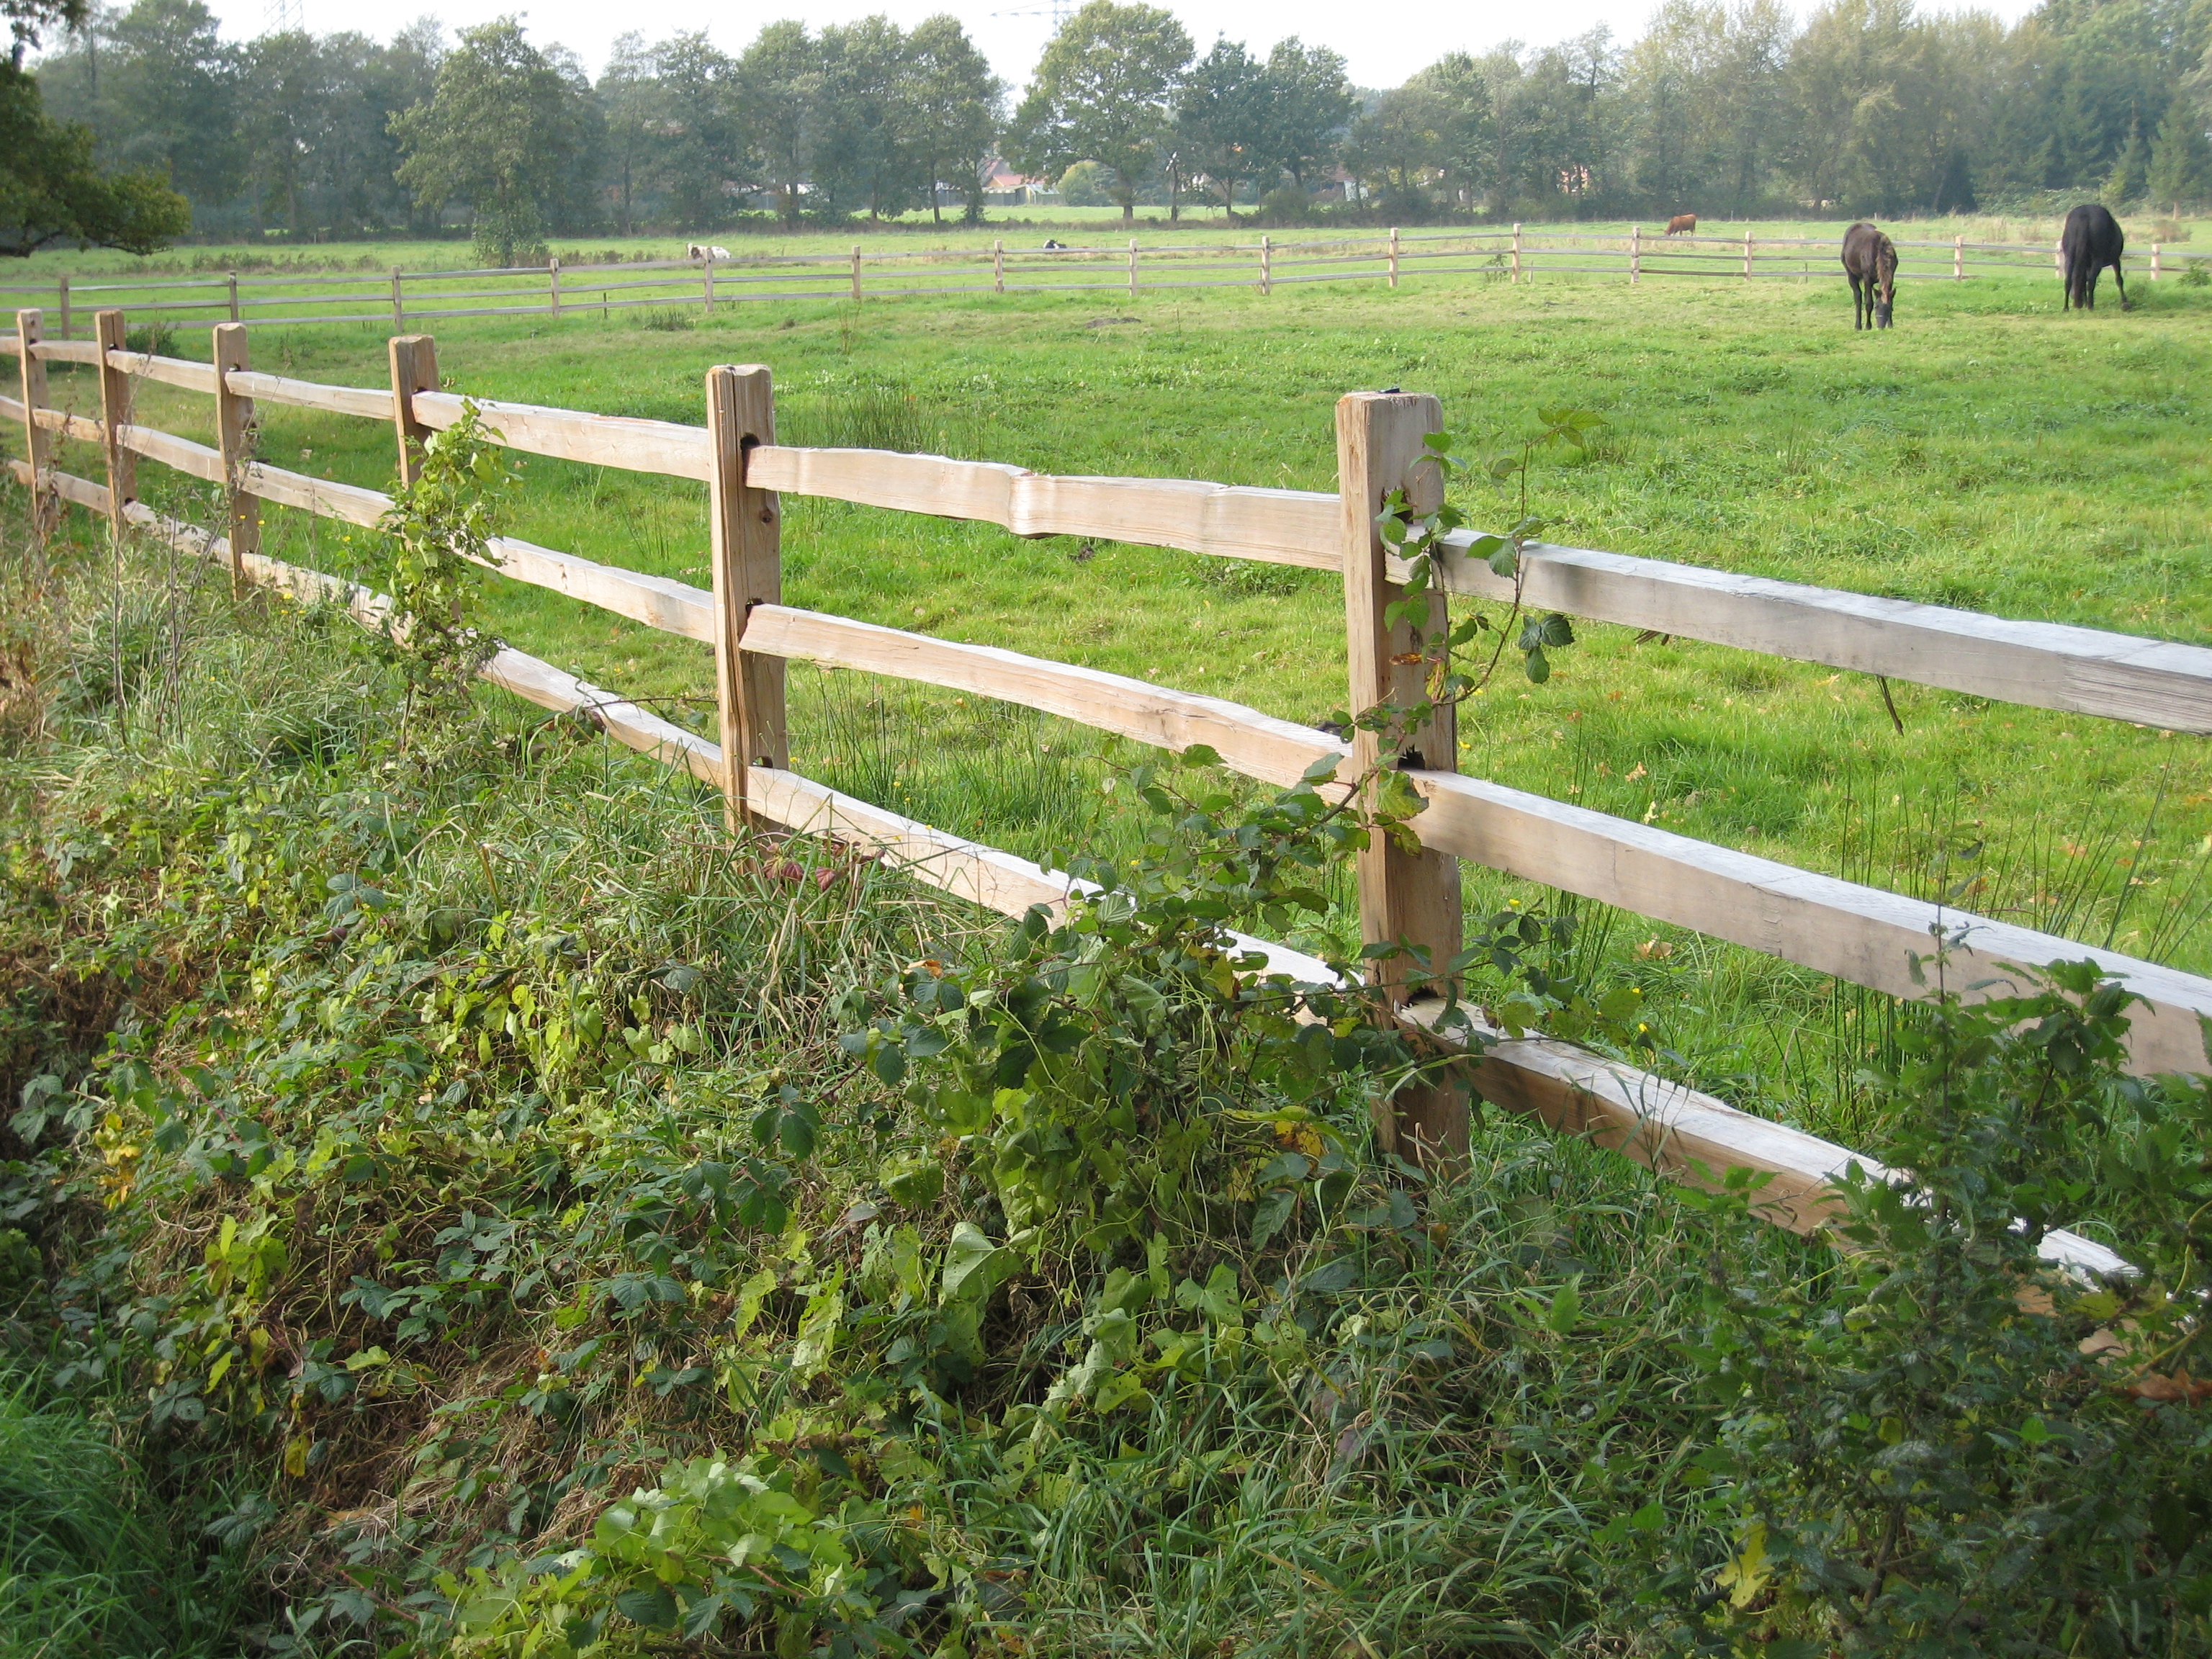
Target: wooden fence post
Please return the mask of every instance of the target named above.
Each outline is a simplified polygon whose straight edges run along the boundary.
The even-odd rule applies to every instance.
[[[218,439],[224,465],[229,560],[234,596],[244,592],[246,556],[259,552],[259,502],[244,487],[252,461],[255,424],[253,401],[230,390],[227,377],[231,371],[246,371],[250,366],[246,330],[235,321],[214,328],[211,360],[216,371]]]
[[[1262,234],[1260,252],[1260,290],[1264,296],[1272,293],[1272,250],[1271,237]]]
[[[2150,269],[2150,278],[2154,281],[2160,279],[2161,273],[2161,245],[2154,241],[2152,246],[2152,252]]]
[[[58,303],[60,338],[65,341],[71,338],[71,297],[70,276],[64,274],[58,277]]]
[[[1964,277],[1964,240],[1963,234],[1954,235],[1954,281],[1962,281]]]
[[[404,325],[401,268],[395,264],[390,270],[392,325],[395,334],[404,333]]]
[[[430,429],[416,418],[411,402],[414,392],[441,389],[433,336],[398,336],[389,340],[389,351],[395,433],[398,451],[398,474],[402,486],[411,486],[416,478],[419,447],[429,437]]]
[[[38,412],[47,406],[47,379],[45,362],[32,349],[42,337],[43,312],[34,308],[17,310],[15,318],[20,385],[26,431],[26,459],[33,471],[31,485],[33,532],[37,542],[42,546],[52,531],[59,501],[52,489],[52,438],[38,422]]]
[[[99,369],[102,410],[101,435],[105,452],[112,536],[119,548],[128,521],[125,507],[135,499],[136,454],[119,442],[119,429],[131,422],[131,383],[129,373],[109,363],[107,353],[125,350],[126,329],[123,310],[110,307],[94,313],[94,338],[100,352]]]
[[[1405,487],[1417,508],[1435,507],[1441,481],[1433,463],[1425,463],[1425,437],[1442,428],[1441,404],[1431,395],[1358,392],[1339,400],[1336,428],[1342,516],[1351,709],[1355,716],[1384,702],[1418,702],[1425,696],[1423,664],[1398,660],[1413,651],[1410,624],[1387,622],[1388,606],[1402,598],[1403,590],[1386,579],[1385,548],[1374,522],[1389,492]],[[1366,943],[1401,942],[1425,949],[1431,966],[1439,972],[1462,945],[1461,882],[1456,858],[1428,849],[1409,854],[1380,836],[1358,857],[1356,873],[1363,936]],[[1444,1086],[1401,1089],[1376,1126],[1384,1148],[1431,1168],[1464,1159],[1468,1146],[1468,1103],[1462,1091]],[[1391,761],[1417,769],[1456,770],[1455,714],[1448,707],[1403,739]],[[1373,963],[1370,972],[1377,985],[1398,985],[1420,968],[1402,959]],[[1364,769],[1378,757],[1378,735],[1354,729],[1352,760]],[[1446,601],[1436,596],[1431,629],[1443,625]]]
[[[1132,238],[1129,242],[1128,258],[1128,285],[1130,295],[1133,301],[1137,297],[1139,290],[1139,244],[1137,239]]]
[[[228,319],[233,323],[239,323],[241,319],[237,272],[233,270],[227,273]]]
[[[1752,280],[1753,274],[1753,233],[1747,228],[1744,239],[1744,276],[1747,281]]]
[[[862,249],[860,244],[854,244],[852,250],[851,261],[851,297],[856,301],[862,300]]]
[[[1632,228],[1630,254],[1630,279],[1632,286],[1640,283],[1641,228],[1639,224]]]
[[[1516,221],[1512,228],[1512,246],[1511,281],[1516,284],[1522,280],[1522,224]]]
[[[548,268],[550,315],[557,319],[562,313],[562,295],[560,284],[561,264],[557,256],[550,256]]]
[[[1401,235],[1399,227],[1394,226],[1390,228],[1389,246],[1389,285],[1391,289],[1397,289],[1400,284]]]
[[[1003,240],[994,240],[993,250],[994,277],[994,292],[1002,295],[1006,292],[1004,248]]]
[[[718,696],[726,825],[734,834],[746,817],[747,779],[752,765],[788,768],[783,659],[742,650],[742,640],[751,606],[781,602],[780,505],[775,493],[750,486],[746,477],[751,449],[775,442],[772,380],[768,367],[717,366],[707,371],[706,391],[712,457],[710,518]]]
[[[702,292],[704,310],[708,315],[712,314],[715,299],[714,281],[714,257],[709,252],[703,256]]]

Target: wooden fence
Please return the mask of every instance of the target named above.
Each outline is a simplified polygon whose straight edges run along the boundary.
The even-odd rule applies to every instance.
[[[1426,396],[1354,392],[1338,404],[1339,494],[1170,480],[1060,477],[933,456],[778,445],[769,370],[718,366],[707,371],[704,427],[477,399],[490,435],[529,453],[708,483],[714,585],[706,590],[502,538],[498,572],[710,647],[718,668],[719,742],[702,737],[522,653],[501,649],[483,676],[541,707],[582,712],[611,737],[720,788],[731,818],[872,844],[919,880],[1008,915],[1068,902],[1067,877],[833,791],[791,770],[785,733],[784,664],[806,660],[1009,700],[1171,751],[1207,744],[1237,773],[1285,785],[1332,757],[1349,781],[1372,759],[1370,735],[1346,740],[1236,703],[1094,670],[784,605],[781,582],[780,497],[787,493],[1000,525],[1018,535],[1079,535],[1343,573],[1352,707],[1362,710],[1403,691],[1405,626],[1387,615],[1402,588],[1374,523],[1387,491],[1428,487],[1422,440],[1443,424],[1440,404]],[[1942,939],[1954,953],[1954,983],[2002,979],[2008,967],[2090,958],[2145,999],[2130,1034],[2132,1066],[2141,1072],[2203,1071],[2212,980],[1826,876],[1457,773],[1449,714],[1419,736],[1418,853],[1382,844],[1362,856],[1356,883],[1364,937],[1425,945],[1440,961],[1459,948],[1462,859],[1741,945],[1902,999],[1929,994],[1914,967]],[[266,503],[374,527],[390,497],[274,466],[253,454],[254,404],[270,402],[394,423],[404,477],[410,441],[459,419],[464,400],[441,386],[431,338],[392,338],[387,387],[331,386],[252,371],[242,327],[219,325],[208,365],[124,350],[123,314],[102,311],[88,343],[46,338],[38,311],[17,313],[21,398],[0,398],[0,419],[21,424],[27,458],[9,462],[42,535],[66,501],[228,565],[234,580],[339,602],[373,623],[388,603],[366,589],[261,555],[257,525]],[[2024,622],[1617,555],[1545,545],[1528,556],[1527,599],[1540,607],[2021,703],[2212,733],[2212,650],[2057,624]],[[1861,1155],[1615,1060],[1532,1036],[1489,1045],[1475,1073],[1485,1099],[1620,1151],[1686,1184],[1741,1165],[1766,1174],[1771,1219],[1809,1232],[1830,1212],[1832,1178]],[[1449,1154],[1466,1143],[1465,1099],[1401,1094],[1376,1125],[1383,1145]],[[137,499],[141,458],[222,487],[228,507],[222,532],[168,519]],[[215,398],[221,443],[214,448],[134,422],[131,395],[143,378]],[[47,364],[96,368],[103,399],[98,420],[48,407]],[[2054,1234],[2045,1253],[2087,1270],[2124,1272],[2119,1256],[2078,1236]],[[1449,592],[1500,597],[1487,564],[1453,552],[1441,562]],[[55,466],[56,439],[100,447],[104,483]],[[1323,963],[1253,940],[1273,968],[1322,981]],[[1415,1000],[1400,1009],[1409,1024],[1432,1024],[1437,1003]]]
[[[1271,295],[1279,285],[1378,281],[1395,289],[1409,279],[1474,275],[1517,282],[1550,275],[1651,277],[1842,279],[1835,238],[1666,235],[1640,228],[1606,234],[1519,225],[1487,231],[1384,232],[1318,240],[1141,245],[1137,240],[1092,246],[870,251],[855,243],[848,253],[782,255],[479,270],[306,276],[221,276],[171,281],[80,280],[64,274],[42,285],[0,287],[0,295],[51,306],[50,333],[71,340],[90,310],[125,307],[135,316],[185,325],[225,319],[249,325],[386,322],[395,333],[440,319],[485,316],[604,316],[634,307],[702,312],[749,302],[1087,291],[1121,293],[1237,287]],[[2055,248],[2027,244],[1972,243],[1959,236],[1948,241],[1898,240],[1903,278],[1960,280],[2057,270]],[[2155,281],[2212,256],[2154,245],[2129,257],[2128,274]]]

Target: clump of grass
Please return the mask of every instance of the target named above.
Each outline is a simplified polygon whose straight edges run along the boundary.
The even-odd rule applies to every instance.
[[[655,307],[641,312],[638,326],[645,331],[671,333],[690,331],[696,327],[696,317],[690,310],[677,307]]]

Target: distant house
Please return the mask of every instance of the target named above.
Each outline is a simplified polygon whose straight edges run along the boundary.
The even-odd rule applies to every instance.
[[[1049,180],[1029,178],[1017,172],[1003,157],[992,161],[983,176],[984,199],[988,204],[1006,206],[1057,202],[1060,197]]]

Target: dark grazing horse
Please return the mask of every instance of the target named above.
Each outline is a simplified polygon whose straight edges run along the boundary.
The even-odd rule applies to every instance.
[[[1863,327],[1888,328],[1892,324],[1898,256],[1892,240],[1869,222],[1861,221],[1851,225],[1844,234],[1841,258],[1853,293],[1855,331]]]
[[[2124,235],[2114,216],[2102,204],[2090,204],[2073,207],[2064,222],[2060,244],[2066,296],[2063,308],[2094,309],[2097,282],[2103,268],[2109,266],[2119,288],[2123,311],[2129,309],[2122,270]]]

